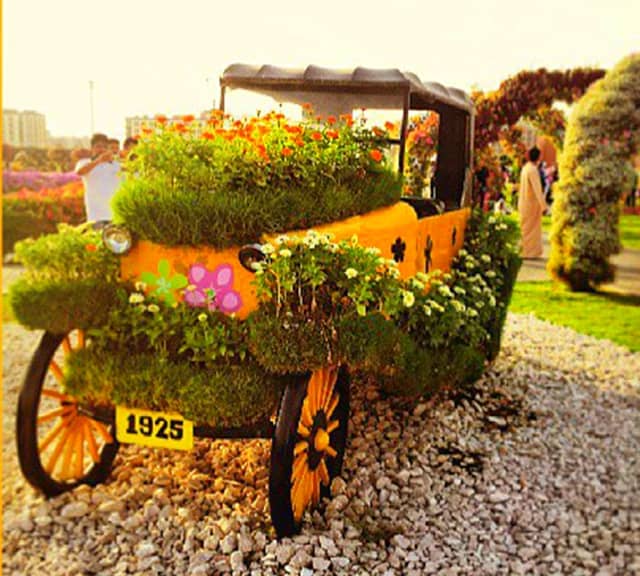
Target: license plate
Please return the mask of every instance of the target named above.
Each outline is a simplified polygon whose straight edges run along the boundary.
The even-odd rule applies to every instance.
[[[193,446],[193,422],[185,419],[178,414],[160,412],[116,406],[116,437],[120,443],[130,443],[159,448],[165,448],[181,450],[190,450]]]

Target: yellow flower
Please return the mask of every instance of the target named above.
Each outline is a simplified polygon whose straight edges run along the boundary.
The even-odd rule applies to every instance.
[[[206,322],[208,317],[206,313],[202,313],[198,315],[198,321],[201,322]]]
[[[408,308],[412,306],[415,302],[415,297],[412,291],[403,291],[403,305]]]
[[[358,271],[353,268],[347,268],[345,271],[345,275],[350,279],[352,279],[358,276]]]
[[[155,304],[150,304],[147,308],[148,311],[155,314],[156,313],[158,313],[160,309],[158,308],[160,307]]]

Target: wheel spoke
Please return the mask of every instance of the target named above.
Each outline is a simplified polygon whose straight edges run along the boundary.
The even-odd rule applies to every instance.
[[[330,421],[327,427],[327,433],[331,433],[338,428],[340,424],[339,420],[334,420]]]
[[[320,460],[320,463],[318,469],[320,473],[320,477],[322,482],[325,486],[329,486],[330,482],[330,478],[328,470],[324,458]]]
[[[68,424],[68,419],[62,419],[55,427],[50,430],[42,441],[39,445],[38,450],[41,455],[51,443],[57,436]]]
[[[75,403],[75,400],[70,396],[49,388],[43,388],[41,394],[45,396],[60,400],[60,401],[71,402]]]
[[[294,456],[297,456],[303,452],[307,451],[309,446],[308,442],[304,441],[303,441],[296,443],[294,450]]]
[[[42,415],[37,418],[37,424],[41,424],[48,421],[53,419],[59,416],[68,416],[74,410],[74,406],[64,406],[55,410],[54,410]]]
[[[308,397],[303,401],[302,412],[302,422],[305,426],[309,427],[313,425],[313,418],[311,410],[309,406]]]
[[[84,418],[82,418],[79,423],[77,433],[77,439],[75,451],[75,479],[79,479],[83,476],[84,466]]]
[[[87,439],[88,450],[94,463],[99,463],[99,457],[98,448],[88,419],[84,419],[83,425],[84,425],[85,434]]]
[[[52,473],[68,438],[72,428],[73,420],[66,422],[67,427],[61,437],[59,438],[55,448],[45,468],[46,472],[50,475]]]
[[[337,455],[337,453],[335,449],[329,445],[329,446],[326,447],[325,451],[330,457],[335,458]]]
[[[89,419],[89,422],[105,441],[108,444],[113,442],[113,438],[104,425],[92,419]]]
[[[328,408],[327,407],[326,416],[327,418],[331,418],[331,417],[337,406],[339,402],[339,398],[340,398],[338,393],[334,393],[330,404]]]
[[[52,373],[56,379],[60,384],[63,384],[64,380],[64,376],[62,370],[56,361],[52,359],[50,363],[49,368]]]
[[[82,349],[86,347],[85,335],[84,331],[78,329],[77,334],[77,344],[76,349]]]
[[[61,479],[66,480],[72,478],[71,465],[72,459],[75,449],[76,440],[78,429],[78,423],[75,419],[71,427],[71,431],[68,437],[64,448],[63,455],[61,475]]]
[[[302,475],[303,471],[306,469],[308,460],[306,454],[302,453],[296,457],[293,467],[292,476],[294,480],[299,479]]]
[[[69,338],[69,334],[65,336],[62,342],[62,345],[65,355],[68,355],[72,350],[71,343]]]
[[[304,425],[300,422],[298,425],[297,432],[302,437],[306,438],[310,436],[310,430]]]

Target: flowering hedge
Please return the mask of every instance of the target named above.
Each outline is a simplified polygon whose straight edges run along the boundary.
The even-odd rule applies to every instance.
[[[82,182],[72,182],[59,188],[47,189],[42,189],[37,192],[25,189],[3,195],[3,254],[13,251],[15,243],[19,240],[31,237],[37,237],[55,232],[58,223],[63,223],[75,225],[82,223],[85,219],[84,196]]]
[[[587,93],[576,105],[569,124],[559,165],[561,178],[554,190],[554,206],[552,214],[551,251],[548,268],[554,277],[565,282],[574,290],[590,290],[614,278],[614,268],[608,258],[620,250],[619,232],[620,200],[623,192],[631,187],[633,172],[629,159],[640,146],[640,53],[625,58],[589,89]]]
[[[385,155],[386,131],[368,130],[363,123],[354,123],[350,116],[328,117],[324,124],[306,122],[299,124],[289,124],[282,114],[271,113],[261,117],[234,120],[216,111],[211,116],[206,130],[196,134],[192,116],[170,126],[164,117],[158,117],[155,127],[144,132],[136,148],[135,159],[127,162],[124,168],[136,178],[126,178],[113,200],[114,219],[125,224],[143,238],[166,245],[211,245],[221,248],[257,241],[262,234],[309,227],[342,219],[394,203],[401,196],[400,179],[392,170]]]
[[[42,172],[33,170],[23,171],[4,170],[3,173],[3,193],[5,194],[22,190],[39,191],[45,189],[53,189],[62,187],[72,182],[78,182],[82,179],[74,172]]]

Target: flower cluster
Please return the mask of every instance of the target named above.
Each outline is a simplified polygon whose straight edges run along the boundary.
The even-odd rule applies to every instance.
[[[44,189],[54,189],[62,187],[72,182],[80,182],[80,177],[74,172],[43,172],[31,170],[21,171],[3,170],[3,193],[14,192],[22,190],[38,192]]]

